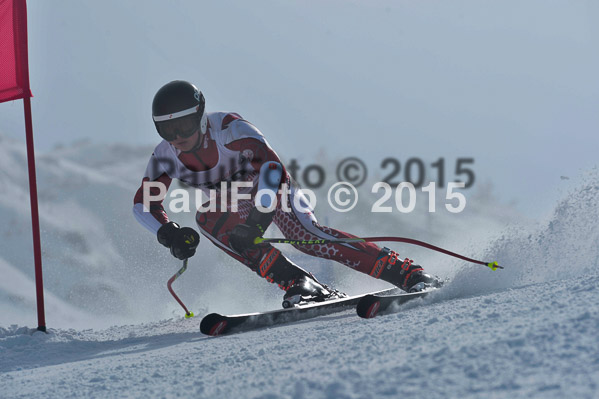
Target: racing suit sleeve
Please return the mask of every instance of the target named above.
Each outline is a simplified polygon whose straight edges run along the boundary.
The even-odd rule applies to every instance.
[[[254,187],[258,190],[263,189],[273,190],[276,193],[281,183],[286,181],[287,173],[285,168],[279,157],[270,146],[260,131],[253,125],[237,114],[233,113],[227,115],[223,121],[223,127],[227,128],[228,135],[226,147],[231,150],[240,152],[250,165],[253,170],[259,174],[258,184]]]
[[[155,235],[161,226],[169,222],[169,218],[163,206],[163,201],[171,183],[172,179],[162,168],[159,161],[154,154],[152,154],[143,180],[134,197],[133,214],[139,223]],[[146,195],[144,199],[144,191]]]
[[[286,179],[286,170],[282,162],[278,156],[267,143],[255,138],[242,138],[227,145],[227,148],[240,152],[248,157],[247,161],[251,165],[251,169],[259,173],[258,181],[255,185],[256,190],[260,190],[264,189],[273,191],[276,196],[280,186]]]

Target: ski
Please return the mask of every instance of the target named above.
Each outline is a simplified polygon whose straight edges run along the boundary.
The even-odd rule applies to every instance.
[[[200,326],[200,331],[204,334],[212,336],[216,336],[239,332],[249,331],[265,327],[300,321],[320,316],[342,311],[357,304],[360,300],[366,296],[389,294],[396,291],[396,288],[393,288],[371,293],[324,301],[325,302],[314,302],[285,309],[254,313],[234,315],[223,315],[216,313],[212,313],[205,316],[202,320]]]
[[[400,305],[410,300],[423,297],[437,289],[433,288],[428,290],[412,293],[404,293],[393,295],[369,294],[364,296],[358,301],[356,309],[358,316],[365,318],[372,318],[378,315],[394,313],[398,311]]]

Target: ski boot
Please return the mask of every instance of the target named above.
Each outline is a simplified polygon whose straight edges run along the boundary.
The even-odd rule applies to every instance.
[[[398,258],[398,254],[388,248],[384,247],[379,254],[370,275],[388,282],[407,292],[419,292],[431,288],[439,288],[444,283],[437,278],[425,272],[421,266],[412,263],[413,261],[407,258],[403,261]]]
[[[406,291],[410,293],[423,291],[432,288],[439,288],[443,285],[443,281],[442,281],[435,276],[432,276],[422,270],[423,271],[415,271],[409,278],[405,288],[409,287]]]
[[[327,300],[347,297],[347,295],[343,293],[317,281],[311,273],[300,277],[290,285],[285,294],[284,299],[282,304],[283,308],[288,308],[302,303],[315,302],[322,302]]]
[[[347,295],[331,288],[317,281],[315,277],[298,266],[285,257],[279,250],[273,247],[262,258],[256,272],[270,282],[278,284],[280,288],[286,291],[283,302],[283,308],[288,308],[300,304],[310,302],[320,302],[331,299],[347,297]]]

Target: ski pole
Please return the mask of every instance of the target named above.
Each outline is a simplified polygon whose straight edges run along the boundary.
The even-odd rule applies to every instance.
[[[181,275],[186,271],[188,263],[188,259],[186,258],[183,262],[183,266],[179,269],[180,270],[176,273],[168,280],[167,285],[168,289],[171,294],[175,299],[182,307],[185,311],[186,312],[185,317],[185,318],[189,318],[194,317],[194,314],[187,309],[187,308],[175,293],[173,289],[172,288],[172,283]]]
[[[325,239],[307,240],[295,240],[283,238],[266,238],[258,237],[254,240],[254,244],[267,243],[273,244],[278,243],[296,245],[309,245],[326,244],[349,243],[347,244],[362,242],[399,242],[411,244],[424,247],[430,249],[470,262],[488,267],[492,270],[503,269],[504,267],[498,265],[498,261],[487,262],[476,260],[418,240],[402,237],[374,237],[352,238]]]

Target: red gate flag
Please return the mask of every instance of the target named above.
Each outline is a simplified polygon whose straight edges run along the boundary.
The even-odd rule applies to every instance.
[[[38,206],[34,147],[30,97],[32,96],[30,89],[28,67],[27,23],[26,0],[0,0],[0,102],[19,99],[23,99],[25,120],[27,153],[29,180],[35,272],[38,324],[38,330],[46,331],[43,288],[41,247]]]
[[[0,102],[32,97],[29,84],[28,63],[27,40],[27,25],[26,4],[25,0],[0,0]]]

